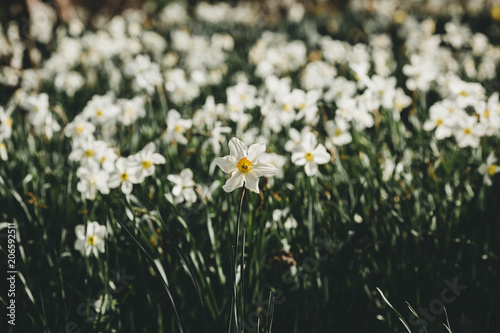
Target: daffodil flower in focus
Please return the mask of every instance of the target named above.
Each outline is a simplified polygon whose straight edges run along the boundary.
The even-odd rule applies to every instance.
[[[313,176],[317,173],[318,169],[318,164],[325,164],[329,162],[331,158],[331,156],[327,151],[324,145],[320,144],[317,145],[317,139],[313,133],[310,132],[305,134],[303,142],[294,149],[291,158],[293,163],[300,166],[305,165],[305,173],[309,176]]]
[[[274,165],[260,159],[262,153],[265,151],[266,147],[263,143],[250,145],[249,149],[243,142],[236,138],[232,138],[229,143],[230,155],[223,157],[217,158],[213,161],[226,173],[232,174],[230,178],[223,187],[223,191],[230,192],[244,185],[248,189],[259,194],[258,182],[260,176],[271,176],[275,174],[277,170]]]

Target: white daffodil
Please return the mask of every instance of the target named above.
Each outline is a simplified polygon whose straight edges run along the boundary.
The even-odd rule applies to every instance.
[[[93,135],[97,127],[92,123],[85,119],[82,115],[77,115],[73,121],[66,125],[64,132],[67,137],[78,138],[86,138]]]
[[[144,105],[144,100],[141,96],[137,96],[132,99],[118,99],[117,102],[121,109],[121,113],[119,117],[119,121],[124,125],[128,126],[133,125],[135,121],[146,116],[146,113]]]
[[[197,197],[194,189],[195,183],[193,180],[193,172],[188,168],[182,170],[179,175],[174,175],[172,174],[167,176],[167,179],[175,184],[172,190],[172,193],[175,197],[175,203],[180,203],[185,201],[188,203],[192,203],[196,202]]]
[[[500,172],[500,168],[497,164],[496,165],[497,159],[492,151],[488,157],[486,161],[486,163],[481,164],[478,170],[481,175],[483,175],[483,180],[485,184],[491,186],[492,182],[491,177],[495,174]]]
[[[336,146],[342,146],[348,144],[352,141],[352,137],[349,130],[350,126],[348,122],[344,119],[338,116],[335,120],[330,120],[326,122],[325,127],[326,131],[329,135],[328,140],[326,144],[329,148],[333,148]]]
[[[137,177],[140,179],[153,175],[155,171],[155,164],[165,164],[166,162],[165,157],[158,153],[155,153],[156,147],[155,142],[149,142],[143,149],[137,153],[133,155],[129,156],[127,163],[129,167],[136,169]]]
[[[127,159],[122,157],[117,160],[115,164],[116,170],[110,174],[109,181],[108,179],[108,184],[110,188],[116,188],[120,186],[123,193],[127,195],[131,193],[133,188],[133,184],[141,183],[141,180],[137,178],[135,171],[128,166]]]
[[[13,107],[9,108],[5,111],[0,105],[0,140],[8,139],[11,137],[12,131],[12,127],[13,121],[11,116],[14,109]]]
[[[8,159],[7,148],[4,142],[0,142],[0,159],[4,161],[7,161]]]
[[[477,118],[473,116],[465,116],[461,122],[459,122],[458,126],[455,130],[455,138],[460,148],[469,147],[475,148],[479,147],[481,137],[484,136],[486,129],[484,125],[477,122]]]
[[[171,142],[175,141],[180,144],[187,144],[188,142],[187,138],[183,135],[192,127],[192,119],[182,119],[180,113],[173,109],[168,112],[166,121],[167,125],[167,129],[162,139],[166,142]]]
[[[90,200],[94,200],[98,191],[104,194],[109,194],[108,180],[109,176],[107,172],[103,170],[96,164],[87,164],[89,165],[80,167],[77,171],[77,175],[80,180],[77,185],[78,191],[84,194],[86,198]]]
[[[305,171],[308,176],[313,176],[317,173],[318,169],[318,164],[325,164],[329,162],[331,158],[331,156],[327,151],[323,144],[317,144],[317,139],[313,133],[310,132],[305,134],[303,142],[301,144],[294,148],[291,159],[293,163],[300,166],[305,165]]]
[[[265,150],[265,144],[261,143],[252,145],[248,148],[243,142],[236,138],[232,138],[229,143],[230,155],[215,159],[214,162],[226,173],[232,174],[230,178],[223,187],[223,191],[230,192],[243,186],[256,193],[259,193],[258,180],[260,176],[271,176],[275,174],[277,170],[273,164],[260,160],[261,155]]]
[[[105,249],[106,226],[101,225],[97,222],[88,222],[86,230],[84,225],[78,225],[75,227],[75,231],[77,238],[74,245],[75,249],[81,252],[82,255],[89,256],[92,252],[97,258],[99,252],[104,253]]]

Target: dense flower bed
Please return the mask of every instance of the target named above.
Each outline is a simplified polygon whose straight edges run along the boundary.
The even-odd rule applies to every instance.
[[[18,324],[24,331],[123,332],[229,330],[273,332],[399,330],[403,328],[375,289],[380,288],[401,313],[407,300],[420,310],[401,315],[412,331],[446,322],[442,307],[446,305],[452,331],[471,332],[498,326],[499,302],[490,296],[498,289],[500,229],[498,158],[500,127],[500,2],[400,4],[396,1],[351,1],[342,9],[321,2],[306,6],[293,0],[284,2],[242,3],[236,5],[200,3],[192,8],[178,1],[160,7],[152,2],[110,18],[79,13],[81,17],[66,24],[57,23],[57,14],[47,6],[28,22],[4,22],[0,34],[0,219],[17,225],[18,313],[24,312],[30,319]],[[248,189],[241,207],[241,246],[232,247],[237,221],[240,186]],[[442,300],[444,286],[467,286],[450,303]],[[25,34],[28,25],[31,33],[27,43]]]

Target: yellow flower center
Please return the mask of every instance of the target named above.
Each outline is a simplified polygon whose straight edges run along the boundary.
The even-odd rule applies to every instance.
[[[93,235],[89,236],[88,235],[87,242],[88,244],[92,246],[95,246],[97,244],[98,238],[97,236]]]
[[[245,94],[241,94],[240,97],[241,100],[244,101],[247,99],[247,95]]]
[[[304,103],[300,103],[299,108],[301,110],[305,108],[306,106],[306,104]]]
[[[104,156],[102,157],[101,158],[99,161],[101,165],[102,164],[106,161],[106,157]]]
[[[93,155],[95,154],[93,149],[89,149],[85,151],[85,156],[88,158],[95,156]]]
[[[12,127],[13,121],[13,119],[9,117],[8,119],[7,117],[6,124],[8,127]]]
[[[490,112],[487,108],[484,112],[484,117],[487,119],[491,118],[490,117]]]
[[[129,177],[127,173],[122,173],[120,176],[122,181],[127,181]]]
[[[305,155],[305,157],[306,161],[311,162],[309,161],[313,161],[314,157],[312,153],[311,152],[307,152]]]
[[[491,17],[495,20],[500,20],[500,5],[496,5],[498,6],[494,6],[491,10]]]
[[[497,167],[498,166],[494,164],[489,166],[488,167],[487,172],[488,172],[490,176],[491,174],[491,176],[495,174]]]
[[[146,169],[150,168],[153,164],[153,162],[149,160],[143,160],[142,163],[141,162],[143,168]]]
[[[78,135],[82,134],[84,130],[84,126],[80,125],[78,125],[75,130]]]
[[[96,115],[99,117],[103,115],[104,113],[102,109],[98,109],[96,112]]]
[[[238,162],[237,166],[238,170],[239,170],[245,173],[251,170],[252,162],[250,161],[245,157],[244,157]]]
[[[473,132],[472,131],[471,129],[467,127],[467,128],[464,129],[464,133],[467,135],[469,135]]]
[[[182,126],[178,125],[176,127],[175,125],[174,131],[179,132],[177,133],[182,133],[184,132],[184,128]]]
[[[337,137],[341,135],[342,133],[342,131],[340,129],[336,129],[334,135]]]
[[[287,103],[283,105],[282,109],[287,112],[289,112],[293,110],[293,105],[291,103]]]
[[[443,120],[439,118],[438,120],[437,118],[436,125],[437,126],[439,126],[443,124]]]
[[[468,96],[467,92],[466,91],[462,91],[461,90],[460,95],[465,97]]]

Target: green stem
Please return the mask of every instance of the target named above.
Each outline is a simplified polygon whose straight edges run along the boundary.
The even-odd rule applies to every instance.
[[[232,331],[231,330],[232,324],[232,320],[233,314],[235,319],[236,330],[238,331],[238,326],[236,306],[237,286],[236,277],[237,271],[237,267],[238,251],[237,251],[239,243],[239,236],[240,222],[242,206],[243,201],[245,192],[245,183],[243,183],[240,199],[237,218],[237,222],[235,236],[235,240],[233,252],[233,293],[231,301],[231,312],[229,320],[228,332]]]

